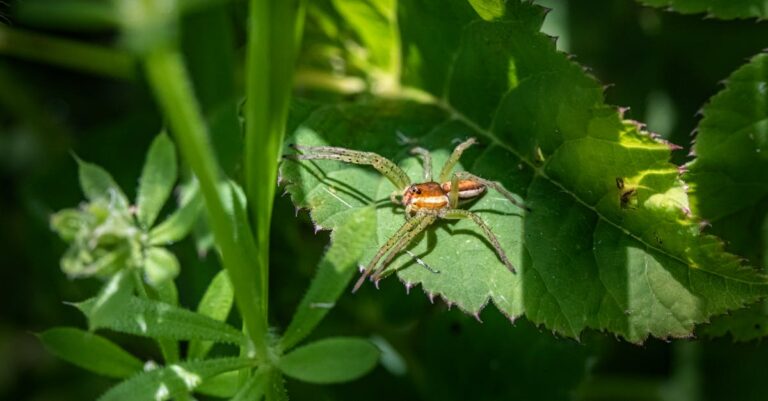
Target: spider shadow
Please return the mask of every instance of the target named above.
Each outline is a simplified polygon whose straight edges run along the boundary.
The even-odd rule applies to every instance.
[[[297,163],[298,166],[306,171],[322,184],[335,189],[363,204],[377,204],[381,201],[374,201],[374,199],[351,185],[345,182],[331,177],[312,160],[305,161],[314,166],[317,171],[307,166],[303,163],[298,163],[298,161],[290,158],[286,158],[283,160],[289,160]]]
[[[408,254],[409,251],[420,243],[426,235],[427,243],[427,249],[419,254],[411,254],[407,262],[405,262],[401,267],[386,270],[382,277],[385,278],[400,271],[422,263],[427,264],[420,260],[430,254],[437,247],[437,239],[435,230],[430,227],[416,237],[414,239],[400,254]],[[438,274],[441,269],[430,266],[427,270],[433,269],[432,273]],[[401,256],[396,256],[392,263],[399,258]]]

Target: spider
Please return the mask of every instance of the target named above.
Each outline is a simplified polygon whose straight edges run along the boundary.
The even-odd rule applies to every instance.
[[[356,292],[368,276],[377,285],[387,266],[424,230],[439,219],[455,220],[462,219],[470,219],[479,226],[495,250],[499,258],[512,273],[517,273],[492,230],[479,216],[470,211],[458,208],[461,202],[471,200],[481,196],[489,186],[494,189],[515,205],[529,212],[527,207],[520,203],[499,183],[482,178],[465,171],[452,172],[464,151],[478,141],[474,137],[457,145],[441,169],[438,181],[434,181],[432,177],[431,155],[426,149],[419,147],[412,148],[410,153],[421,158],[424,172],[424,181],[412,184],[408,176],[397,164],[375,153],[328,146],[315,146],[289,145],[294,149],[304,153],[288,155],[284,157],[295,160],[332,160],[361,165],[370,165],[392,182],[397,189],[390,196],[390,200],[405,207],[406,222],[382,245],[363,271],[352,292]],[[435,272],[425,264],[420,263],[430,271]]]

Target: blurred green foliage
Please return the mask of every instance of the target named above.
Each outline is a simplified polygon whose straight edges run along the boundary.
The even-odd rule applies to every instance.
[[[758,400],[765,399],[767,347],[760,343],[732,344],[731,339],[651,341],[642,346],[629,345],[598,333],[589,333],[579,342],[557,337],[521,320],[512,325],[498,312],[489,309],[481,315],[484,323],[419,294],[404,295],[404,288],[394,280],[378,291],[368,286],[355,297],[343,296],[310,339],[334,335],[372,336],[389,351],[370,376],[349,384],[319,387],[289,380],[287,385],[292,398],[300,400],[415,399],[459,400],[463,399],[716,400]],[[59,260],[67,245],[50,233],[50,213],[80,203],[77,169],[70,152],[106,167],[131,200],[136,196],[136,171],[140,171],[146,150],[163,123],[147,87],[4,54],[0,60],[0,208],[2,212],[0,264],[5,272],[0,298],[0,398],[22,400],[93,400],[113,383],[68,364],[47,353],[33,335],[53,326],[86,326],[79,312],[61,301],[81,301],[93,295],[101,284],[95,280],[71,281],[59,270]],[[695,114],[720,88],[719,82],[767,45],[768,25],[751,21],[722,21],[679,15],[637,5],[629,0],[553,1],[544,2],[556,10],[544,32],[566,36],[567,51],[609,87],[606,93],[608,103],[631,108],[625,116],[646,122],[665,137],[685,148],[673,154],[674,162],[686,162],[691,132],[699,121]],[[237,152],[240,145],[238,112],[243,90],[244,3],[236,2],[192,10],[182,19],[182,47],[191,65],[196,90],[213,133],[217,153]],[[328,233],[314,233],[305,212],[295,219],[293,207],[286,197],[276,199],[271,236],[272,269],[270,322],[281,327],[287,326],[328,242]],[[192,240],[170,246],[182,267],[177,280],[180,305],[194,306],[220,268],[213,254],[201,258]],[[11,1],[4,13],[17,29],[33,29],[62,38],[110,44],[115,36],[97,10],[89,32],[70,33],[66,26],[45,28],[13,11],[22,1]],[[143,359],[161,360],[159,348],[145,339],[110,333],[107,337]],[[308,21],[306,43],[322,42],[321,28]],[[367,70],[369,62],[389,65],[384,55],[351,65],[350,70]],[[130,60],[117,55],[115,71],[131,71]],[[219,48],[214,34],[238,44],[232,48]],[[342,82],[356,89],[377,77]],[[302,59],[311,59],[312,53],[301,53]],[[235,160],[226,170],[237,171]],[[213,356],[222,351],[214,345]]]

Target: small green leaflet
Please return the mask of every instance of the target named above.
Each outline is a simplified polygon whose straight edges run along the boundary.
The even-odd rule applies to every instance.
[[[152,226],[171,193],[177,178],[177,164],[176,155],[173,143],[166,134],[159,134],[149,148],[146,161],[141,174],[136,202],[137,208],[137,218],[141,226],[146,229]]]
[[[47,330],[39,335],[46,349],[58,357],[92,372],[106,376],[117,378],[124,378],[141,371],[143,364],[140,360],[109,340],[94,333],[70,327],[58,327]]]
[[[231,282],[225,270],[221,270],[211,281],[198,306],[197,313],[207,316],[219,321],[225,321],[230,312],[234,299],[234,294]],[[191,341],[188,350],[188,359],[201,359],[205,357],[214,343],[206,341]]]
[[[298,348],[280,358],[278,365],[281,371],[287,375],[296,379],[313,383],[339,383],[353,380],[369,372],[375,365],[381,352],[368,341],[356,338],[345,338],[339,337],[321,340]]]

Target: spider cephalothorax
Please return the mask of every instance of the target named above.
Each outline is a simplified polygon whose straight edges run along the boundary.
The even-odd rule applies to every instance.
[[[424,173],[424,182],[412,184],[406,173],[393,162],[375,153],[352,150],[338,147],[292,145],[293,148],[305,153],[285,156],[297,160],[335,160],[354,164],[371,165],[392,182],[397,189],[390,197],[392,202],[402,204],[405,208],[406,221],[400,229],[381,246],[353,288],[353,292],[357,290],[369,275],[377,283],[388,264],[422,232],[438,219],[470,219],[480,227],[503,263],[514,273],[515,270],[495,235],[479,216],[467,210],[457,208],[462,200],[470,200],[483,194],[488,186],[493,188],[515,205],[524,209],[529,210],[517,201],[512,194],[496,182],[487,180],[464,171],[452,172],[464,150],[477,142],[474,138],[470,138],[457,146],[442,168],[438,181],[432,180],[431,154],[421,147],[412,148],[411,153],[422,158]]]

